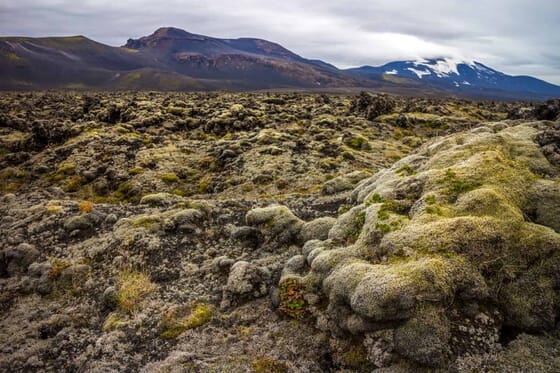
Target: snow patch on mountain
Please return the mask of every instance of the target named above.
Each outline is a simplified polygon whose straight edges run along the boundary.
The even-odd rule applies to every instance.
[[[420,67],[418,66],[424,67],[432,71],[436,76],[440,78],[447,77],[452,74],[460,75],[458,68],[459,65],[466,65],[472,68],[476,66],[476,62],[462,59],[450,58],[440,58],[442,59],[426,60],[418,60],[413,62],[414,66]]]
[[[414,73],[418,76],[419,79],[422,79],[423,76],[431,75],[431,73],[429,70],[425,71],[421,70],[418,70],[414,68],[408,68],[406,69]]]
[[[473,60],[447,57],[433,58],[391,62],[378,67],[369,66],[353,69],[360,76],[373,77],[377,74],[382,75],[396,75],[406,79],[401,81],[395,79],[394,84],[407,84],[409,78],[436,87],[442,87],[453,92],[497,92],[501,91],[511,93],[513,98],[518,93],[538,94],[548,97],[559,96],[560,87],[545,82],[531,77],[517,76],[511,76],[493,69]],[[492,93],[498,96],[500,93]]]

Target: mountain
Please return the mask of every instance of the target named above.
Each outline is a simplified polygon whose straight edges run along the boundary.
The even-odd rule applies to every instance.
[[[164,89],[163,83],[167,82],[172,89],[190,89],[203,88],[204,86],[192,79],[169,70],[159,69],[158,64],[146,56],[129,49],[112,47],[99,43],[82,36],[60,37],[36,38],[16,37],[0,38],[0,88],[4,90],[55,89],[129,89],[143,88]],[[140,85],[145,81],[146,86]]]
[[[497,71],[477,62],[459,61],[448,58],[414,61],[392,62],[380,67],[365,66],[358,68],[342,70],[326,62],[304,58],[276,43],[255,38],[222,39],[191,33],[177,28],[165,27],[157,30],[151,35],[129,40],[121,47],[108,46],[82,36],[37,38],[21,37],[0,37],[0,90],[74,89],[127,90],[241,90],[276,89],[366,89],[394,93],[416,95],[454,95],[503,99],[534,99],[539,100],[560,96],[560,87],[529,77],[513,77]]]
[[[350,74],[356,77],[377,81],[385,80],[404,85],[416,86],[420,85],[427,88],[440,89],[461,94],[480,96],[489,96],[496,95],[501,96],[508,95],[512,96],[521,95],[529,97],[534,96],[560,96],[560,87],[532,77],[524,76],[511,76],[488,67],[479,62],[459,60],[448,58],[441,58],[413,61],[402,61],[392,62],[379,67],[366,66],[345,70]]]
[[[293,88],[335,87],[372,84],[355,78],[322,61],[307,60],[277,44],[259,39],[246,38],[234,39],[221,39],[189,33],[183,30],[168,27],[158,29],[151,35],[137,39],[129,39],[123,47],[113,47],[101,44],[81,36],[57,38],[28,38],[16,37],[0,38],[0,89],[12,89],[74,88],[187,90]]]

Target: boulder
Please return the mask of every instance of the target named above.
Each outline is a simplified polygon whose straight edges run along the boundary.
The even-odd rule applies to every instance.
[[[327,217],[323,217],[304,223],[300,232],[300,241],[304,243],[310,240],[325,240],[328,238],[328,234],[330,230],[336,222],[336,218]]]
[[[245,261],[237,261],[231,268],[225,289],[230,295],[241,297],[252,297],[256,298],[264,296],[268,293],[268,281],[270,280],[271,274],[267,269]]]
[[[32,245],[25,243],[23,243],[15,247],[7,248],[0,252],[0,263],[2,263],[2,267],[0,270],[0,274],[8,276],[13,276],[19,274],[24,274],[27,272],[29,265],[36,261],[40,254],[38,250]]]
[[[297,241],[298,236],[303,226],[304,222],[293,214],[288,207],[279,205],[275,205],[263,208],[257,208],[249,211],[246,215],[246,223],[250,226],[259,228],[267,239],[276,241],[280,244],[289,244]]]

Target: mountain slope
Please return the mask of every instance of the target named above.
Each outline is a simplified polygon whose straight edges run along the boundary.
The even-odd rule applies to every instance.
[[[305,59],[277,44],[265,40],[248,38],[232,39],[221,39],[189,33],[183,30],[168,27],[156,30],[152,35],[138,39],[129,39],[124,47],[131,50],[135,50],[154,57],[164,62],[169,69],[195,78],[210,79],[226,79],[243,81],[246,85],[258,88],[291,87],[322,87],[345,86],[358,83],[354,79],[340,71],[335,67],[319,61],[313,61]]]
[[[429,60],[392,62],[380,67],[365,66],[344,71],[324,61],[306,59],[276,43],[256,38],[223,39],[191,33],[173,27],[164,27],[147,36],[128,40],[123,47],[113,47],[96,42],[83,36],[38,38],[18,37],[0,37],[0,90],[79,89],[122,90],[222,90],[295,89],[365,89],[398,94],[430,96],[452,95],[501,99],[514,99],[541,100],[560,96],[560,87],[529,77],[507,75],[474,61],[459,61],[447,58]]]
[[[402,61],[392,62],[379,67],[366,66],[346,70],[349,74],[359,77],[372,80],[387,80],[400,84],[409,85],[420,84],[424,86],[449,90],[462,93],[494,94],[498,92],[505,94],[515,94],[553,96],[560,96],[560,87],[532,77],[524,76],[511,76],[495,70],[475,61],[465,61],[448,58],[413,61]]]
[[[304,88],[373,85],[369,82],[357,79],[324,62],[307,60],[274,43],[263,40],[246,38],[234,39],[220,39],[194,34],[175,28],[159,28],[152,35],[135,40],[130,38],[124,47],[111,47],[81,36],[56,38],[28,38],[16,37],[0,38],[0,89],[31,89],[64,88],[190,90],[288,88]]]
[[[0,88],[7,89],[84,88],[118,88],[117,79],[121,72],[134,71],[147,66],[151,67],[158,64],[152,63],[147,57],[125,48],[117,48],[98,43],[82,36],[72,37],[34,38],[0,38],[0,45]]]

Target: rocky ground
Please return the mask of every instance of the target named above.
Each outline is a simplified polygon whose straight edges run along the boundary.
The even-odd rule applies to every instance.
[[[402,98],[364,94],[355,97],[298,94],[48,93],[2,93],[0,99],[0,371],[155,372],[557,372],[560,364],[560,103],[533,104]]]

